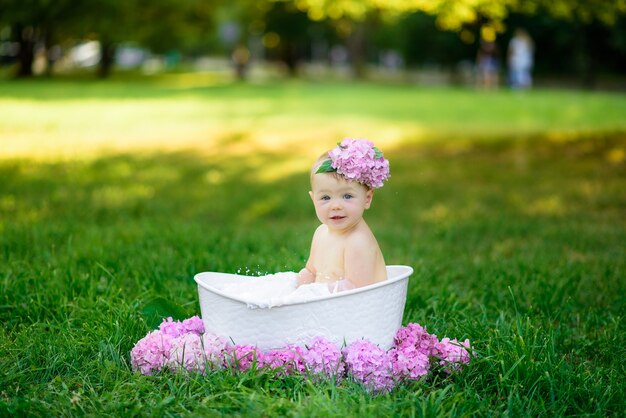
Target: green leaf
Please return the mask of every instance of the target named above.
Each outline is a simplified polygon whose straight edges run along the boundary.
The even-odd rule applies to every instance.
[[[373,149],[375,153],[375,158],[382,158],[383,156],[383,152],[378,149],[377,147],[373,147]]]
[[[330,160],[326,160],[321,164],[316,172],[316,174],[321,173],[333,172],[337,170],[332,167],[332,161]]]

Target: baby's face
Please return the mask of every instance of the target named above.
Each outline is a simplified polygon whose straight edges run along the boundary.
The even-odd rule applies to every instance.
[[[344,179],[339,179],[328,173],[322,174],[315,174],[312,179],[312,190],[310,194],[314,204],[317,216],[321,222],[328,226],[330,230],[341,232],[347,232],[357,225],[362,218],[363,212],[370,207],[373,195],[373,191],[354,181],[348,181]]]

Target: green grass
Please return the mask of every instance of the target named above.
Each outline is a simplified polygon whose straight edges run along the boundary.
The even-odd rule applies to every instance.
[[[359,84],[196,85],[184,88],[170,80],[113,82],[61,81],[0,82],[0,372],[0,416],[127,415],[359,416],[520,415],[620,416],[625,409],[624,322],[626,286],[626,121],[626,96],[572,91],[535,91],[522,94]],[[351,382],[314,384],[298,378],[277,379],[269,373],[140,376],[129,368],[129,353],[135,342],[155,327],[155,311],[186,317],[199,313],[193,274],[202,271],[237,271],[272,272],[299,269],[305,261],[316,220],[307,193],[310,160],[351,130],[372,130],[358,133],[379,142],[392,164],[392,179],[376,193],[372,209],[366,215],[389,264],[413,265],[404,322],[419,322],[438,335],[471,340],[478,355],[462,373],[403,386],[388,394],[373,397]]]
[[[38,157],[97,154],[104,149],[115,152],[151,148],[157,143],[174,149],[189,148],[210,150],[249,142],[262,143],[267,147],[288,145],[298,149],[313,141],[325,143],[320,148],[328,146],[343,136],[371,137],[388,148],[390,144],[431,140],[450,142],[520,138],[542,136],[554,140],[567,140],[594,134],[613,134],[626,132],[626,101],[621,94],[593,92],[542,90],[525,93],[506,91],[494,92],[463,89],[435,89],[409,85],[388,86],[357,83],[350,84],[293,82],[252,85],[224,84],[207,76],[158,77],[144,81],[122,79],[102,82],[73,82],[64,80],[0,81],[0,136],[12,139],[1,151],[0,155]]]

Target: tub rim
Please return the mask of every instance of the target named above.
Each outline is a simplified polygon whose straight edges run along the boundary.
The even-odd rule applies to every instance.
[[[366,286],[358,288],[322,296],[315,296],[305,301],[300,301],[267,307],[261,307],[257,305],[251,305],[250,301],[225,293],[201,280],[200,276],[210,274],[224,276],[234,276],[252,278],[262,276],[246,276],[233,273],[215,272],[202,272],[194,275],[194,280],[198,286],[203,288],[208,291],[228,299],[239,302],[246,305],[252,309],[277,309],[283,307],[303,304],[307,304],[324,300],[328,300],[345,297],[360,293],[372,291],[378,288],[390,285],[410,277],[414,271],[412,267],[404,265],[387,265],[386,268],[389,274],[389,268],[400,269],[399,274],[392,278]]]

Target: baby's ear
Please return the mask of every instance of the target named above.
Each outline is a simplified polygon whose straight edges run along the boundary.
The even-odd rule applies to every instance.
[[[309,195],[312,201],[314,200],[313,196],[313,192],[311,191],[309,191]]]
[[[374,189],[368,189],[366,193],[365,200],[365,208],[368,209],[370,208],[373,198]]]

